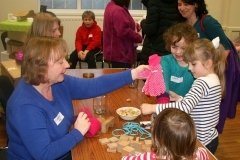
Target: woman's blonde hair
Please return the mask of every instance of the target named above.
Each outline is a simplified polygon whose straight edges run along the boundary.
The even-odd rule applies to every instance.
[[[225,50],[224,48],[220,43],[219,46],[216,50],[212,42],[208,39],[203,38],[195,41],[186,48],[184,54],[184,61],[191,62],[195,61],[196,60],[200,60],[204,66],[204,62],[205,62],[210,59],[212,60],[212,63],[214,72],[219,78],[221,86],[222,94],[222,99],[225,95],[225,75],[226,61],[226,57],[224,52]]]
[[[167,108],[158,114],[154,121],[153,129],[152,134],[152,138],[153,142],[152,149],[155,153],[157,158],[162,159],[173,160],[184,159],[182,158],[189,159],[193,159],[193,157],[196,151],[197,145],[197,135],[195,125],[191,117],[186,113],[178,109],[174,108]]]
[[[53,32],[54,23],[56,23],[56,21],[59,25],[60,27],[60,20],[56,17],[48,13],[38,13],[34,18],[33,22],[28,32],[27,38],[28,36],[27,42],[28,40],[28,39],[33,37],[40,36],[53,36],[54,30]]]
[[[38,85],[41,83],[46,83],[48,82],[48,78],[46,76],[48,68],[48,62],[51,61],[55,62],[65,57],[68,52],[67,44],[66,41],[61,38],[49,37],[35,37],[31,38],[26,46],[24,54],[23,62],[22,67],[24,71],[23,76],[26,82],[32,85]]]

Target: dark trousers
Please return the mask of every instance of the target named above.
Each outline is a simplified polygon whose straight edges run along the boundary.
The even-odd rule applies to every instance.
[[[113,68],[132,68],[132,64],[120,62],[111,61],[112,67]]]
[[[5,113],[6,113],[6,108],[7,102],[11,95],[14,89],[14,87],[10,80],[7,76],[3,75],[0,75],[0,103],[1,103]]]
[[[84,61],[85,62],[87,62],[88,66],[89,69],[94,68],[96,68],[96,64],[97,58],[96,60],[97,55],[101,54],[101,50],[98,48],[96,48],[88,52]],[[78,54],[76,50],[74,50],[70,55],[69,61],[70,65],[70,69],[75,69],[78,61],[80,61],[82,60],[78,58]],[[86,47],[82,48],[85,50]]]
[[[211,141],[207,146],[206,144],[206,148],[213,154],[216,152],[219,142],[218,138],[219,139],[217,136],[216,138]]]
[[[5,39],[6,38],[8,37],[8,32],[6,31],[7,32],[3,32],[1,35],[1,39],[3,46],[5,50],[7,49]]]

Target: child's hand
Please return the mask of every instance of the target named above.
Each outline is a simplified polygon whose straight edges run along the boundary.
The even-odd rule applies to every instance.
[[[82,54],[81,60],[83,60],[84,61],[86,57],[86,55],[87,55],[89,51],[87,50],[85,50]]]
[[[74,124],[74,128],[75,128],[80,131],[82,135],[85,135],[87,131],[88,131],[91,124],[89,120],[89,118],[87,118],[87,114],[86,114],[83,112],[79,112],[78,116],[75,123]]]
[[[141,111],[143,115],[151,114],[156,112],[156,104],[151,104],[143,103],[140,107]]]
[[[78,54],[78,58],[81,59],[83,52],[84,51],[79,51]]]
[[[169,92],[170,101],[178,101],[180,98],[180,96],[175,93],[176,92],[170,91]]]

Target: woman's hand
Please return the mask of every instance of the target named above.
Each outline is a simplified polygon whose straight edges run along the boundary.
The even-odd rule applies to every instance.
[[[131,74],[132,72],[132,78],[133,80],[138,79],[139,79],[138,74],[143,71],[146,70],[150,70],[149,66],[147,65],[141,65],[136,68],[132,69]]]
[[[75,123],[74,124],[74,128],[75,128],[81,132],[83,136],[84,135],[85,135],[87,131],[88,131],[91,124],[89,120],[89,118],[87,118],[87,114],[86,114],[83,112],[79,112],[78,116]]]
[[[156,104],[151,104],[143,103],[140,107],[141,111],[143,115],[151,114],[156,112]]]

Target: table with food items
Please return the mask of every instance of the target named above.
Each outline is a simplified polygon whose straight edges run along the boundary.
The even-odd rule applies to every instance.
[[[137,88],[131,88],[127,85],[123,87],[106,95],[107,96],[106,105],[106,109],[105,113],[100,115],[94,114],[93,105],[93,99],[79,100],[73,100],[74,112],[76,116],[82,108],[84,110],[88,109],[89,114],[93,117],[97,119],[101,122],[101,127],[97,133],[92,137],[85,137],[85,139],[72,149],[72,156],[73,160],[85,159],[98,160],[119,160],[124,155],[144,152],[150,150],[151,146],[151,130],[150,132],[152,115],[142,115],[139,108],[142,103],[156,103],[155,97],[145,95],[142,91],[142,87],[144,86],[144,82],[142,80],[138,80],[139,82]],[[102,75],[124,71],[124,69],[114,69],[111,68],[107,69],[68,69],[66,74],[82,78],[84,73],[93,73],[94,78]],[[209,159],[217,159],[212,155],[209,151]],[[202,145],[199,143],[200,147]]]

